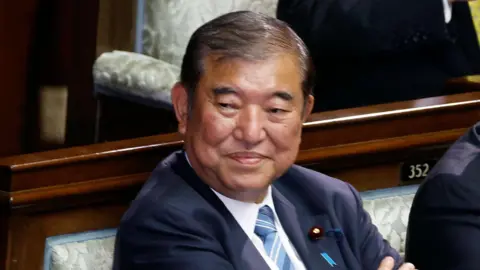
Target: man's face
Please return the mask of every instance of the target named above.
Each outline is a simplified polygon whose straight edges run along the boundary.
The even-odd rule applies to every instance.
[[[189,116],[188,111],[187,92],[180,83],[173,88],[172,97],[179,123],[179,132],[185,135],[185,147],[189,159],[197,174],[211,187],[226,196],[245,201],[256,200],[254,194],[263,195],[271,182],[283,174],[295,162],[301,139],[302,124],[310,113],[313,103],[313,97],[309,96],[305,104],[301,86],[302,79],[297,57],[289,54],[281,54],[268,59],[254,62],[238,59],[229,59],[216,61],[214,56],[207,57],[204,62],[204,73],[199,82]]]

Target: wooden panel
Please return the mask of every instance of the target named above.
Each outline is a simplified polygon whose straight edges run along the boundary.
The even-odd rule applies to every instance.
[[[9,258],[9,247],[11,242],[9,239],[9,232],[10,232],[8,224],[9,219],[9,199],[10,197],[8,193],[4,191],[0,191],[0,270],[8,269],[8,265],[10,261],[6,258]]]
[[[41,92],[44,86],[66,86],[68,83],[69,66],[71,65],[71,54],[70,50],[73,33],[70,28],[70,19],[73,13],[71,6],[71,0],[64,1],[58,0],[52,0],[48,1],[39,1],[35,14],[35,32],[33,32],[30,56],[30,61],[26,64],[29,70],[28,85],[28,99],[26,103],[27,118],[25,119],[26,123],[24,134],[25,139],[23,152],[25,153],[47,149],[55,146],[55,144],[51,146],[40,139],[40,108],[43,107],[41,96],[43,95]],[[51,111],[56,109],[54,106],[47,109]]]
[[[469,89],[471,91],[480,91],[480,75],[472,75],[468,76],[450,79],[447,84],[447,89],[448,87],[450,93],[451,92],[461,93],[465,92],[465,89]]]
[[[0,91],[0,156],[7,155],[19,154],[23,152],[24,142],[24,131],[26,127],[26,111],[27,89],[28,75],[29,71],[28,66],[33,36],[35,29],[35,14],[38,4],[38,0],[26,0],[22,1],[0,1],[0,80],[1,84]]]
[[[0,155],[10,155],[42,150],[53,146],[44,146],[39,138],[39,91],[44,86],[66,86],[69,91],[69,96],[67,142],[73,145],[92,143],[94,138],[95,116],[96,103],[93,97],[92,66],[95,59],[98,0],[75,1],[71,0],[27,0],[23,1],[0,1],[0,78],[2,85],[0,92],[0,121],[1,125],[0,140]]]
[[[406,161],[419,160],[432,160],[437,159],[441,156],[451,143],[465,133],[466,129],[456,129],[444,131],[419,134],[357,143],[334,146],[309,149],[301,151],[297,159],[297,163],[309,168],[322,172],[352,184],[356,188],[361,191],[398,186],[403,184],[400,178],[400,168],[402,163]],[[407,184],[413,184],[417,182],[410,182]]]
[[[109,52],[115,50],[134,51],[136,14],[137,0],[102,0],[100,2],[98,20],[97,43],[97,47],[96,52],[97,56],[105,52]]]
[[[55,148],[64,147],[63,143],[51,143],[41,141],[40,134],[39,112],[40,102],[39,96],[42,88],[59,86],[68,90],[67,103],[67,114],[65,138],[66,145],[76,145],[93,143],[96,111],[96,103],[93,96],[93,87],[92,68],[95,58],[98,9],[98,0],[77,1],[73,0],[51,0],[47,1],[39,1],[38,7],[35,13],[36,20],[31,55],[31,61],[28,65],[30,71],[28,92],[30,97],[27,105],[28,117],[28,127],[25,132],[26,139],[24,152],[32,152]]]
[[[177,122],[173,111],[168,111],[146,106],[117,98],[99,95],[98,99],[101,105],[99,109],[101,113],[99,120],[99,126],[97,142],[116,141],[131,138],[135,138],[160,134],[171,133],[177,131]]]
[[[73,2],[72,6],[73,15],[70,22],[71,26],[70,31],[76,34],[72,36],[70,51],[72,59],[72,64],[69,68],[68,87],[69,91],[68,98],[68,102],[66,140],[66,145],[70,146],[75,145],[84,145],[94,143],[96,112],[96,102],[93,95],[93,78],[92,69],[96,56],[96,46],[99,0],[85,0],[81,1],[69,0]]]
[[[459,128],[473,125],[480,117],[480,92],[453,95],[421,99],[412,101],[392,103],[366,107],[313,114],[304,126],[302,149],[355,142],[360,141],[372,140],[430,132]]]
[[[48,236],[117,226],[122,213],[158,162],[173,151],[182,148],[181,136],[175,133],[161,135],[16,156],[0,159],[0,199],[0,205],[5,211],[0,212],[4,216],[0,220],[0,255],[6,259],[6,269],[38,269],[42,263],[45,240]],[[416,102],[385,105],[383,110],[379,107],[363,108],[364,111],[346,110],[337,116],[330,113],[313,116],[312,121],[305,125],[304,136],[309,136],[310,143],[304,143],[297,159],[297,163],[352,183],[358,190],[365,190],[402,185],[399,176],[401,163],[413,159],[438,159],[451,144],[479,119],[480,101],[478,94],[472,93],[433,100],[420,100]],[[369,136],[362,134],[352,134],[350,126],[369,131],[375,131]],[[396,127],[406,121],[417,129],[404,130]],[[450,121],[441,121],[435,117],[446,117]],[[429,118],[437,125],[427,124]],[[372,114],[375,110],[382,113]]]

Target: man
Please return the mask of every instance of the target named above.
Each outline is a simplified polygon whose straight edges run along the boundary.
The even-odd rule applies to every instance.
[[[451,78],[480,73],[480,51],[468,4],[465,0],[381,0],[279,0],[277,17],[290,25],[304,41],[311,52],[318,75],[314,92],[316,99],[314,111],[331,110],[444,95],[451,93],[444,87],[446,81]]]
[[[202,270],[327,269],[397,269],[402,261],[400,257],[381,236],[362,207],[360,197],[350,185],[313,171],[293,165],[297,155],[301,138],[302,124],[311,112],[314,100],[311,94],[314,74],[311,66],[309,53],[300,39],[285,23],[273,18],[246,11],[227,14],[205,24],[194,33],[187,47],[182,66],[181,79],[172,89],[172,100],[178,122],[179,132],[184,135],[184,151],[173,154],[160,163],[124,216],[118,231],[113,269],[198,269]],[[401,269],[413,269],[411,264],[405,264]]]
[[[451,147],[432,170],[425,181],[418,190],[413,202],[410,215],[407,235],[406,252],[407,259],[413,262],[420,269],[440,269],[449,270],[457,269],[468,270],[479,269],[480,261],[480,121],[455,143]]]

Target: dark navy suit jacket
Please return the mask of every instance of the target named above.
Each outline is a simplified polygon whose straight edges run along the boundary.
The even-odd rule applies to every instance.
[[[117,235],[113,269],[144,269],[247,270],[267,270],[268,266],[240,226],[221,201],[197,175],[187,162],[182,151],[173,154],[160,163],[123,217]],[[362,269],[375,270],[383,258],[388,255],[393,256],[399,265],[402,261],[398,254],[381,236],[362,207],[361,199],[356,191],[348,184],[311,170],[293,165],[273,186],[273,199],[277,213],[284,229],[307,269],[346,269],[353,270]],[[307,234],[314,225],[323,228],[326,233],[322,239],[312,241]],[[322,256],[323,252],[327,253],[335,263],[332,267]],[[339,229],[343,233],[329,233]]]
[[[418,269],[425,270],[451,269],[476,270],[480,269],[480,122],[479,122],[455,143],[450,148],[432,170],[417,191],[411,209],[407,234],[406,253],[407,260],[413,262]]]

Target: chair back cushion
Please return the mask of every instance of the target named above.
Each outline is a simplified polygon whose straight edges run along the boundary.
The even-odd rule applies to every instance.
[[[102,270],[112,270],[113,257],[116,229],[104,229],[106,230],[91,231],[79,233],[55,236],[47,238],[46,243],[46,248],[44,258],[44,270],[87,270],[91,269]]]
[[[180,67],[189,40],[194,31],[203,24],[219,16],[230,12],[244,10],[249,10],[269,15],[275,17],[276,9],[278,0],[150,0],[145,3],[143,34],[143,53]]]
[[[364,209],[369,213],[373,223],[382,235],[390,244],[394,248],[403,256],[405,252],[405,244],[408,221],[410,210],[418,185],[412,185],[410,186],[406,186],[375,190],[363,192],[361,193]]]

